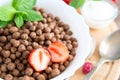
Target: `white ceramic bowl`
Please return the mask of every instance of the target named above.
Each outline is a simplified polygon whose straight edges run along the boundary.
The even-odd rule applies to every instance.
[[[67,5],[61,0],[37,0],[37,2],[36,6],[41,8],[41,7],[45,8],[48,13],[52,13],[55,16],[59,16],[61,20],[62,21],[70,25],[70,29],[73,31],[73,36],[77,38],[79,46],[78,47],[76,51],[76,55],[74,59],[64,72],[62,73],[58,76],[50,80],[63,80],[63,79],[72,75],[73,75],[76,70],[81,66],[82,66],[85,60],[85,59],[89,54],[90,49],[91,37],[89,33],[89,29],[87,25],[86,25],[82,16],[77,13],[75,9]],[[7,3],[9,4],[11,0],[1,0],[0,2],[0,6],[2,6],[2,5]]]
[[[113,21],[114,21],[118,14],[118,9],[116,5],[112,2],[109,0],[94,1],[90,1],[92,0],[88,1],[83,5],[83,6],[81,10],[81,12],[83,16],[84,17],[86,22],[89,26],[90,28],[94,29],[98,29],[103,28],[109,26],[109,24]],[[99,13],[101,14],[98,14]]]

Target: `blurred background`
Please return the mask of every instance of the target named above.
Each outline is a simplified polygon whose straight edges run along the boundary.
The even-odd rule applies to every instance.
[[[120,29],[120,1],[118,0],[117,5],[119,9],[119,14],[115,21],[116,21],[117,24]],[[119,79],[120,80],[120,76]]]
[[[116,21],[116,22],[119,28],[120,26],[120,0],[118,0],[117,5],[119,9],[119,14],[115,21]],[[119,80],[120,80],[120,79],[119,78]]]

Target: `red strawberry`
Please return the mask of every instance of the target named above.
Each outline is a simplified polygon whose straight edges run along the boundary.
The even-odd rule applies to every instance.
[[[28,59],[29,64],[35,69],[35,71],[39,72],[46,69],[47,68],[50,61],[50,57],[49,53],[46,49],[42,48],[38,48],[34,50],[29,54]]]
[[[118,1],[116,0],[111,0],[115,3]]]
[[[69,56],[69,52],[66,46],[60,41],[55,41],[55,42],[51,44],[48,48],[49,51],[51,56],[51,60],[54,62],[63,62],[67,60]]]
[[[67,4],[69,4],[71,1],[72,0],[62,0]]]

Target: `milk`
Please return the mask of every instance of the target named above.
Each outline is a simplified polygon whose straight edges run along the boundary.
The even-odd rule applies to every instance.
[[[93,28],[98,28],[108,26],[110,22],[114,20],[116,17],[118,13],[118,9],[116,7],[109,3],[105,1],[101,0],[102,1],[88,1],[83,5],[82,10],[82,14],[84,17],[88,25]]]

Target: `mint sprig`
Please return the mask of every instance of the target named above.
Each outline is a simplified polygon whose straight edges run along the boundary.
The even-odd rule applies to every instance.
[[[35,6],[36,2],[36,0],[12,0],[12,5],[16,10],[27,9],[31,9]]]
[[[82,4],[84,4],[86,0],[72,0],[69,5],[75,8],[76,9],[77,9],[82,6],[84,5]]]
[[[4,6],[0,7],[0,28],[4,28],[5,27],[12,21],[14,21],[17,27],[20,28],[21,28],[24,23],[24,21],[39,21],[43,20],[43,19],[42,15],[34,10],[33,9],[36,3],[36,0],[12,0],[12,5],[8,6]]]

